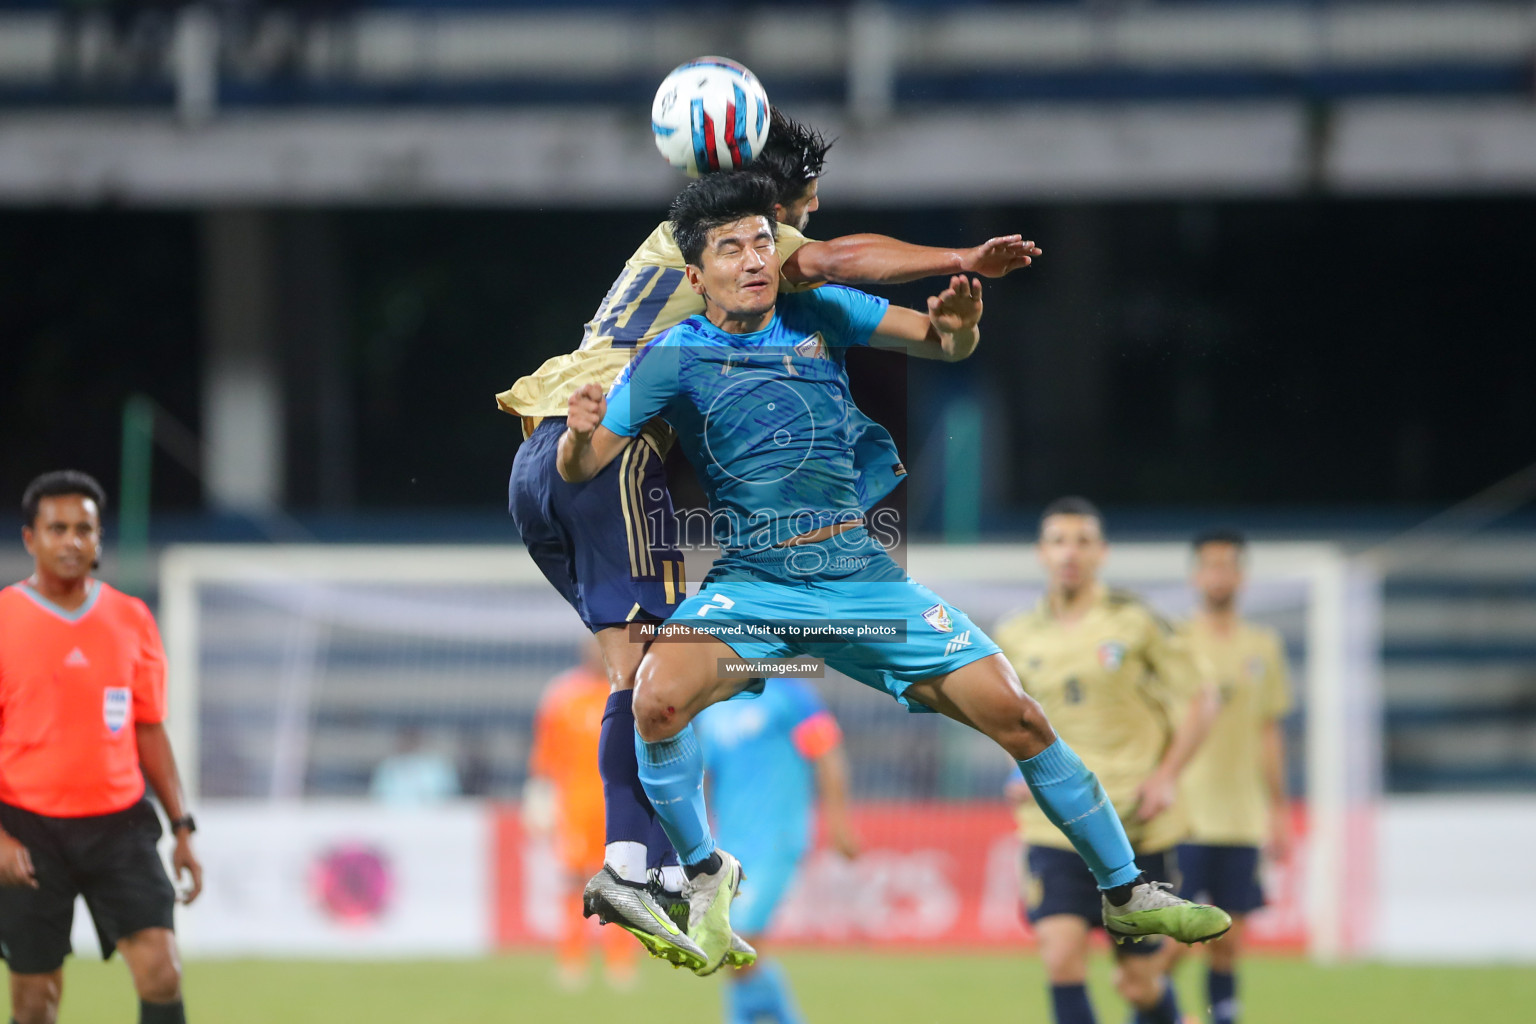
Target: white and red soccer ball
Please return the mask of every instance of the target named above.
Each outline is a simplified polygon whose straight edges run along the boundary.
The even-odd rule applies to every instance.
[[[762,149],[769,130],[770,108],[766,92],[751,71],[739,63],[722,57],[706,56],[686,62],[667,75],[657,91],[652,108],[652,129],[656,146],[669,163],[695,177],[713,171],[745,167]]]

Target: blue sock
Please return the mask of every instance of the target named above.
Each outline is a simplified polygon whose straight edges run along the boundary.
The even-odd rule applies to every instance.
[[[636,731],[633,741],[639,764],[639,778],[673,847],[684,865],[694,865],[709,858],[716,847],[709,829],[702,786],[704,773],[703,757],[690,723],[671,739],[648,744]]]
[[[1148,1009],[1137,1009],[1134,1018],[1135,1024],[1181,1024],[1175,989],[1170,979],[1165,978],[1162,997],[1155,1007]]]
[[[1070,747],[1059,739],[1041,753],[1018,764],[1037,802],[1049,820],[1063,832],[1089,867],[1100,890],[1133,882],[1140,874],[1134,855],[1116,811],[1095,775],[1089,771]]]
[[[605,804],[605,843],[630,842],[649,845],[656,830],[655,815],[640,780],[634,736],[633,690],[621,690],[610,694],[604,711],[599,738],[598,765],[603,785]]]
[[[730,978],[724,988],[725,1016],[727,1024],[756,1024],[765,1018],[778,1024],[802,1024],[803,1020],[778,963],[759,961],[757,967],[745,975],[737,975]]]
[[[1210,1007],[1210,1017],[1212,1024],[1235,1024],[1238,1020],[1238,1006],[1236,988],[1236,979],[1233,973],[1210,970],[1207,976],[1207,990]]]
[[[1052,985],[1051,996],[1056,1024],[1095,1024],[1095,1018],[1084,983],[1069,985]]]

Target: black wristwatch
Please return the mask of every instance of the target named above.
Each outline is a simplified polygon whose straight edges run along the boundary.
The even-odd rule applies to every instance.
[[[170,822],[170,829],[173,835],[184,828],[189,834],[196,832],[197,828],[194,817],[189,813],[179,818],[175,819]]]

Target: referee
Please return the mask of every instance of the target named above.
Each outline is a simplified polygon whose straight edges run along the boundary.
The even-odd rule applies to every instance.
[[[140,1024],[181,1024],[185,1019],[172,917],[176,894],[157,851],[160,821],[146,798],[146,779],[155,792],[175,832],[174,869],[191,877],[187,903],[201,891],[201,867],[189,842],[196,825],[188,813],[163,720],[166,708],[165,659],[155,622],[144,604],[92,578],[101,550],[102,487],[85,473],[58,470],[35,479],[23,494],[23,541],[35,564],[32,577],[0,590],[0,954],[8,961],[13,1024],[53,1024],[59,1011],[64,957],[69,953],[75,896],[84,895],[106,957],[119,950],[129,966],[140,1001]]]

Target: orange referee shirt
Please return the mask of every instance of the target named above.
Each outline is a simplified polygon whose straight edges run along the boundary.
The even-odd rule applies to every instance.
[[[605,832],[605,804],[598,764],[598,750],[602,719],[609,694],[609,684],[605,675],[577,667],[552,681],[541,700],[535,719],[530,773],[549,780],[556,789],[558,805],[557,835],[561,858],[569,868],[595,870],[603,861]]]
[[[133,724],[161,722],[166,714],[165,657],[155,621],[143,602],[93,579],[86,602],[75,611],[65,611],[22,582],[0,590],[0,801],[49,817],[78,817],[111,813],[133,806],[146,792]]]

